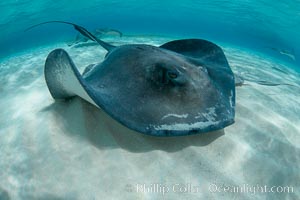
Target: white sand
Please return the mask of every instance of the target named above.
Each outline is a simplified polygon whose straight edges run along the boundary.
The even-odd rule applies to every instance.
[[[65,102],[54,102],[49,93],[43,77],[43,67],[46,56],[54,48],[61,47],[67,50],[82,73],[87,64],[99,62],[103,59],[105,51],[97,46],[70,48],[63,43],[34,50],[0,61],[0,110],[0,199],[149,199],[300,199],[300,80],[300,74],[294,71],[285,64],[268,58],[261,54],[231,47],[223,47],[233,71],[245,77],[275,82],[290,83],[298,86],[266,86],[253,83],[237,88],[236,123],[223,130],[210,133],[184,137],[160,138],[143,135],[129,130],[116,122],[94,106],[78,98]],[[292,186],[294,191],[277,193],[254,192],[252,187],[257,185],[270,187],[275,186]],[[167,38],[141,37],[137,38],[130,37],[122,39],[127,42],[144,43],[159,45],[168,40]],[[248,187],[248,191],[236,192],[212,192],[216,189],[213,184],[221,186],[233,186]],[[143,187],[149,188],[144,192]],[[183,190],[186,185],[187,191]]]

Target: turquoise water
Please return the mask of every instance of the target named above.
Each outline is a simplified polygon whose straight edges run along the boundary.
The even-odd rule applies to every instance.
[[[48,25],[26,33],[22,31],[33,24],[51,20],[62,20],[74,22],[85,26],[90,29],[101,27],[105,27],[118,29],[127,34],[166,35],[181,38],[192,37],[203,38],[215,41],[221,41],[252,48],[294,64],[299,65],[300,40],[298,34],[300,30],[300,2],[296,0],[285,1],[255,0],[246,1],[238,0],[231,1],[225,0],[187,0],[183,1],[177,0],[160,1],[156,0],[138,1],[131,0],[123,1],[114,0],[110,1],[101,0],[95,1],[71,1],[64,0],[60,1],[46,0],[10,0],[0,2],[0,26],[1,30],[0,37],[0,56],[4,57],[33,46],[62,40],[75,36],[72,28],[61,25]],[[295,58],[285,55],[279,52],[287,52]]]
[[[0,2],[0,173],[0,200],[55,199],[192,199],[256,200],[258,199],[277,200],[287,199],[296,200],[300,199],[300,97],[300,40],[298,34],[300,27],[300,0],[273,1],[269,0],[259,1],[244,0],[234,1],[217,0],[127,1],[112,0],[108,1],[26,0],[9,0]],[[49,92],[44,76],[44,66],[46,57],[53,49],[62,48],[67,51],[79,71],[83,72],[88,65],[101,62],[107,53],[104,49],[89,41],[80,45],[68,46],[69,42],[73,41],[77,33],[72,27],[64,24],[46,24],[24,32],[28,27],[48,20],[62,20],[77,23],[92,31],[96,28],[108,28],[123,31],[123,37],[115,36],[104,37],[103,40],[115,45],[138,43],[159,46],[169,41],[182,38],[198,38],[210,40],[222,47],[233,73],[245,79],[244,85],[236,88],[236,112],[234,124],[217,131],[189,136],[162,138],[147,136],[129,129],[114,120],[102,110],[79,98],[74,98],[67,101],[54,101]],[[153,189],[157,184],[169,189],[167,194]],[[224,191],[224,187],[245,189],[238,192]],[[150,190],[141,190],[143,184]],[[195,189],[185,191],[190,186]],[[262,191],[257,187],[267,187]],[[181,193],[178,186],[183,187]]]

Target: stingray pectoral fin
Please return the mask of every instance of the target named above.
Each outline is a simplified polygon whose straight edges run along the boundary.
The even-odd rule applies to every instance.
[[[209,41],[201,39],[183,39],[181,40],[176,40],[168,42],[160,46],[160,48],[161,48],[173,51],[195,59],[201,59],[201,61],[205,63],[210,62],[211,62],[223,65],[223,64],[227,64],[227,61],[222,49],[217,45]]]
[[[71,97],[78,96],[97,106],[98,107],[96,103],[92,100],[88,94],[87,95],[86,89],[88,89],[88,86],[85,81],[82,77],[69,56],[65,50],[61,49],[54,49],[48,56],[45,63],[44,73],[47,85],[49,90],[51,94],[54,99],[66,99]]]

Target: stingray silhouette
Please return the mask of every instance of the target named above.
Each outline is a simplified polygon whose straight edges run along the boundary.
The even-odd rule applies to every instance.
[[[48,55],[45,65],[45,78],[49,91],[54,99],[65,99],[76,96],[80,97],[102,109],[117,121],[131,129],[146,134],[157,136],[174,136],[201,133],[221,129],[234,123],[235,107],[235,82],[233,73],[221,48],[212,42],[200,39],[187,39],[170,41],[158,47],[144,44],[133,44],[114,46],[99,39],[84,28],[72,23],[60,21],[51,21],[31,26],[28,30],[38,25],[55,22],[69,24],[86,37],[96,42],[108,51],[103,61],[98,64],[88,66],[81,76],[67,52],[62,49],[55,49]]]

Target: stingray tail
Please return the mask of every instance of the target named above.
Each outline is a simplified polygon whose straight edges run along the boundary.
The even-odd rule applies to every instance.
[[[74,28],[76,30],[84,36],[88,38],[93,41],[97,42],[100,45],[105,49],[108,51],[116,47],[99,39],[83,27],[75,24],[73,23],[62,21],[49,21],[41,23],[32,26],[24,30],[27,31],[31,29],[40,25],[46,24],[49,23],[62,23],[72,25]]]
[[[88,86],[85,81],[82,77],[69,56],[65,50],[61,49],[55,49],[49,54],[46,60],[45,65],[44,73],[47,85],[51,95],[55,99],[67,99],[75,96],[79,96],[84,99],[98,107],[96,103],[92,100],[87,92],[89,90]]]

